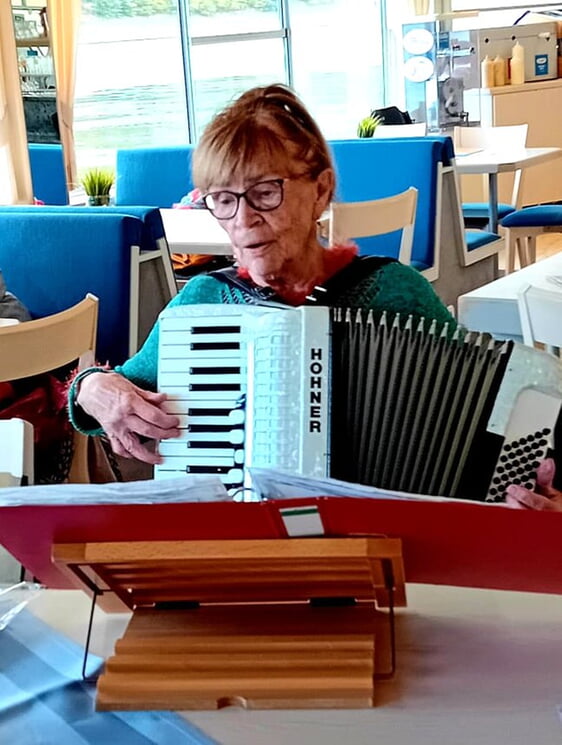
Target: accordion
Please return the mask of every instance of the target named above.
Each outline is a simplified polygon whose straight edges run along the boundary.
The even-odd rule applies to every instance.
[[[283,308],[263,306],[199,305],[166,309],[160,316],[158,389],[168,394],[166,409],[180,417],[181,437],[159,442],[163,463],[155,468],[155,478],[184,473],[217,474],[229,489],[249,487],[247,467],[281,468],[310,476],[329,477],[395,491],[502,502],[506,485],[517,482],[532,488],[535,469],[551,447],[561,402],[559,361],[541,351],[509,341],[495,341],[487,334],[437,328],[436,323],[397,317],[375,319],[371,311],[317,307]]]

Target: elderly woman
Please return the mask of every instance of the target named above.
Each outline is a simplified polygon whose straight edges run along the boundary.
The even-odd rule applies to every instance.
[[[356,260],[353,246],[333,246],[327,249],[317,239],[317,221],[330,203],[335,189],[334,170],[326,141],[308,111],[291,90],[279,84],[248,91],[213,119],[203,134],[193,158],[193,180],[204,196],[204,203],[228,234],[239,270],[234,281],[221,281],[221,276],[200,275],[190,280],[169,305],[212,303],[248,303],[257,289],[266,288],[280,301],[300,306],[315,288],[340,275]],[[178,419],[164,410],[165,394],[156,393],[158,328],[156,324],[139,353],[113,371],[91,368],[76,377],[70,391],[69,407],[72,423],[88,434],[105,432],[115,453],[150,463],[160,462],[160,456],[144,443],[145,438],[165,439],[178,436]],[[441,324],[456,323],[428,283],[415,269],[382,258],[365,276],[340,282],[332,305],[373,309],[378,316],[384,311],[434,319]]]

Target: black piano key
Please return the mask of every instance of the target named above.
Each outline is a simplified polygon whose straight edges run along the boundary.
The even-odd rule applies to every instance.
[[[190,383],[188,386],[188,390],[194,392],[217,391],[232,391],[236,392],[241,390],[240,384],[231,384],[219,383],[213,384],[209,383],[203,384],[205,383],[196,384]]]
[[[208,465],[204,466],[187,465],[185,468],[185,473],[198,474],[226,474],[230,472],[234,468],[230,465],[218,466],[212,466]]]
[[[211,375],[236,375],[240,374],[241,370],[239,366],[235,367],[222,367],[215,366],[211,367],[189,367],[189,375],[204,375],[208,376]]]
[[[240,344],[236,342],[207,342],[205,343],[201,342],[196,343],[191,343],[188,348],[193,351],[201,351],[224,350],[240,350]]]
[[[241,328],[239,325],[235,326],[201,326],[191,327],[190,331],[193,335],[214,334],[238,334],[241,332]]]
[[[225,449],[236,450],[236,444],[226,440],[222,441],[211,441],[195,440],[186,442],[186,447],[189,449],[204,449],[208,450],[217,449]]]
[[[187,415],[194,418],[199,417],[206,417],[211,416],[220,417],[228,417],[233,409],[230,408],[226,409],[202,408],[187,408]]]
[[[244,429],[243,426],[237,425],[239,426],[226,424],[222,425],[199,425],[190,423],[185,429],[185,431],[195,434],[196,433],[204,433],[221,432],[228,433],[236,429]]]

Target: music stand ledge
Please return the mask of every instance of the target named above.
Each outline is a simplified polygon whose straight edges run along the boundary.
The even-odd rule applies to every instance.
[[[355,537],[254,540],[125,542],[54,544],[54,558],[58,565],[73,573],[94,597],[108,591],[115,593],[134,613],[97,683],[97,710],[184,709],[214,709],[233,704],[249,708],[361,708],[373,706],[375,671],[375,628],[380,608],[389,608],[391,642],[393,646],[393,607],[406,605],[401,540],[394,538]]]

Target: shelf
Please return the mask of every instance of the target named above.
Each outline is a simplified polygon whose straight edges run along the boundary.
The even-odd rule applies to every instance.
[[[32,37],[28,38],[16,39],[16,47],[50,47],[50,39],[46,36],[41,37]]]

